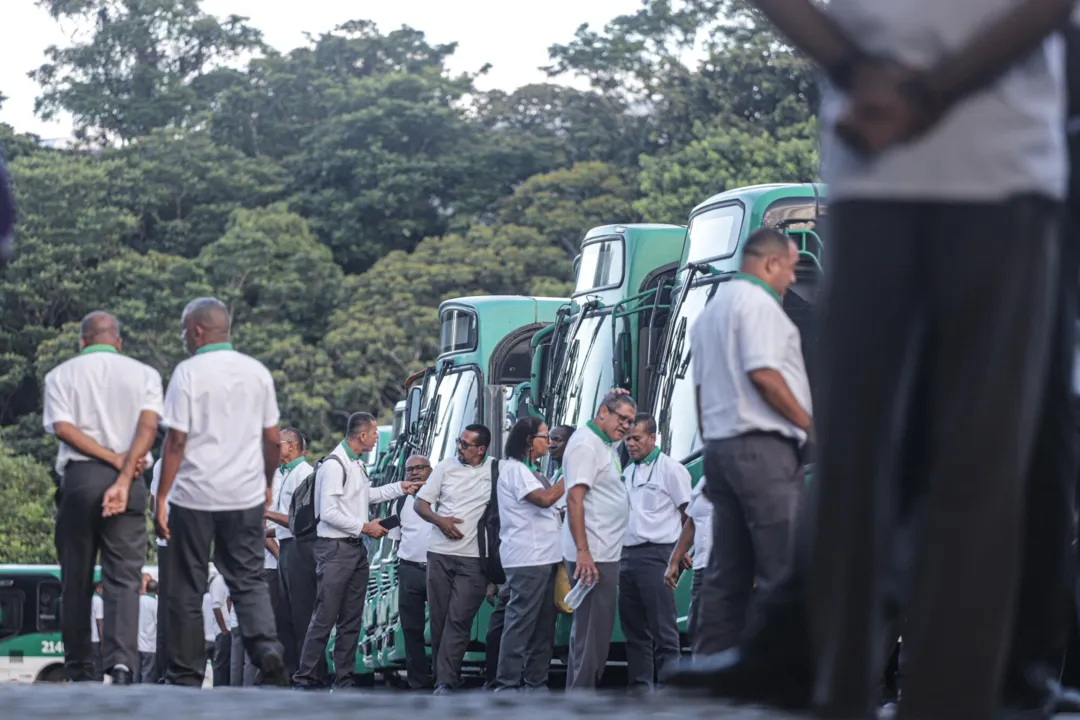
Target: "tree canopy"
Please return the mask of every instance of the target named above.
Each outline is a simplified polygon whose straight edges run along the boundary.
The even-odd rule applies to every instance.
[[[179,338],[180,312],[191,297],[213,294],[227,302],[234,316],[234,343],[266,364],[275,377],[283,420],[306,431],[317,456],[337,442],[349,412],[366,409],[386,421],[408,375],[432,362],[437,354],[437,305],[454,296],[503,293],[566,296],[572,284],[572,262],[583,234],[596,224],[685,221],[691,208],[710,195],[741,184],[814,180],[816,88],[809,64],[785,45],[741,0],[643,0],[639,9],[597,28],[585,26],[550,50],[547,82],[482,92],[474,76],[448,70],[455,44],[433,44],[419,28],[383,29],[361,18],[310,36],[301,48],[271,48],[245,17],[212,17],[197,0],[38,0],[56,19],[76,28],[68,46],[48,48],[45,64],[32,74],[41,87],[36,110],[45,118],[64,112],[74,118],[76,145],[57,150],[0,123],[0,142],[19,202],[19,253],[0,281],[0,562],[51,560],[52,467],[56,444],[40,428],[44,373],[77,353],[77,321],[93,309],[109,309],[124,323],[124,351],[169,375],[184,353]]]

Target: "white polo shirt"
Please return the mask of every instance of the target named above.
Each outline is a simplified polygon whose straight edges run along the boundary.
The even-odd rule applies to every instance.
[[[210,616],[213,621],[215,630],[214,637],[221,633],[220,627],[217,623],[213,610],[220,610],[225,618],[227,627],[231,627],[230,622],[231,620],[228,606],[229,590],[222,575],[216,574],[210,579],[209,586],[209,594],[211,598],[211,611]]]
[[[432,526],[420,517],[415,510],[416,496],[406,496],[399,510],[400,524],[400,539],[397,552],[398,559],[419,563],[426,563]]]
[[[566,446],[563,463],[566,492],[580,484],[588,488],[584,498],[584,517],[589,548],[594,562],[615,562],[620,559],[623,539],[627,526],[630,509],[628,493],[622,479],[621,467],[609,439],[590,421],[572,435]],[[564,559],[576,561],[577,549],[570,531],[570,523],[568,517],[562,528]]]
[[[937,126],[916,141],[896,147],[869,161],[857,155],[837,138],[832,129],[848,107],[849,97],[825,83],[819,117],[822,130],[822,175],[829,186],[829,199],[882,198],[915,201],[996,201],[1021,193],[1041,193],[1053,198],[1064,198],[1067,175],[1067,155],[1064,132],[1065,107],[1063,42],[1056,34],[992,83],[955,106]],[[830,0],[824,10],[867,51],[895,58],[911,68],[930,69],[942,58],[961,49],[989,23],[1017,7],[1018,0]]]
[[[78,356],[61,364],[47,374],[44,385],[43,423],[46,433],[55,434],[55,424],[61,422],[70,423],[85,433],[101,446],[115,453],[125,453],[131,445],[141,412],[151,410],[160,416],[162,412],[162,385],[160,373],[149,366],[123,355],[108,345],[87,346]],[[55,469],[62,476],[67,462],[90,460],[87,456],[60,442]],[[148,453],[146,459],[149,464],[154,458]]]
[[[95,592],[92,596],[91,603],[91,641],[95,643],[100,642],[100,636],[98,630],[97,620],[104,620],[104,615],[103,598]]]
[[[219,626],[217,622],[213,610],[214,608],[213,597],[208,591],[203,597],[202,610],[204,625],[204,640],[208,643],[213,643],[220,632]]]
[[[526,499],[527,494],[546,488],[530,468],[518,460],[506,459],[500,461],[500,469],[497,490],[500,525],[500,558],[504,568],[529,567],[561,563],[562,557],[557,510],[553,507],[541,508]]]
[[[272,482],[272,495],[270,507],[275,509],[279,504],[284,475],[280,468],[274,474]],[[277,559],[270,550],[266,548],[264,542],[264,569],[277,569],[278,565]],[[279,539],[277,532],[280,526],[268,519],[264,521],[264,528],[268,531],[273,529],[273,539]]]
[[[780,373],[798,402],[809,415],[812,411],[810,388],[806,372],[799,331],[784,311],[775,292],[757,278],[741,274],[721,284],[691,329],[692,372],[700,391],[703,440],[722,440],[755,431],[775,432],[803,443],[807,435],[783,417],[766,402],[750,379],[748,373],[762,369],[771,369]]]
[[[703,477],[694,488],[690,503],[687,509],[687,515],[693,520],[695,527],[693,546],[692,568],[696,571],[702,570],[707,566],[712,544],[712,531],[713,509],[712,504],[704,493],[705,481]]]
[[[282,474],[281,487],[276,502],[272,507],[274,511],[288,517],[296,487],[313,472],[313,468],[304,457],[300,457],[287,464],[278,472]],[[291,529],[275,524],[275,534],[279,541],[294,537]]]
[[[169,502],[185,508],[202,511],[244,510],[265,504],[267,486],[263,450],[263,430],[278,425],[279,415],[271,373],[258,361],[234,350],[229,343],[201,347],[195,355],[179,364],[172,375],[166,395],[163,423],[170,428],[187,434],[187,443]]]
[[[343,441],[330,453],[342,461],[340,463],[327,459],[321,465],[316,476],[315,511],[320,520],[317,527],[317,536],[324,538],[360,538],[362,528],[369,520],[369,505],[400,497],[403,493],[401,482],[373,488],[361,457],[352,451]]]
[[[138,649],[140,653],[155,653],[157,636],[157,614],[158,600],[154,595],[144,594],[140,596],[139,618]]]
[[[156,512],[156,499],[160,485],[161,471],[161,459],[159,458],[154,464],[152,474],[152,481],[149,492],[154,499],[154,505],[151,512]],[[158,547],[167,547],[167,540],[159,537],[155,541]],[[171,490],[169,496],[166,500],[166,516],[165,521],[167,526],[169,505],[171,500],[172,493]],[[175,488],[175,482],[173,487]]]
[[[492,458],[488,457],[478,466],[465,465],[455,457],[447,457],[437,465],[423,488],[418,492],[417,497],[428,502],[439,516],[460,518],[463,522],[456,526],[464,538],[450,541],[434,524],[429,529],[429,542],[428,549],[430,553],[463,557],[480,558],[477,536],[478,523],[491,498],[491,470]]]
[[[640,462],[635,462],[625,469],[624,476],[630,500],[630,514],[623,542],[624,548],[645,543],[672,544],[677,542],[682,528],[682,514],[680,507],[690,502],[692,487],[690,475],[684,466],[656,448]]]

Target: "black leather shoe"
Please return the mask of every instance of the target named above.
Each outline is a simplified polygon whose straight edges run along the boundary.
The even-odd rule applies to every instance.
[[[268,648],[260,653],[255,661],[256,666],[261,670],[265,686],[290,687],[291,680],[286,673],[282,654],[274,648]]]
[[[439,685],[434,688],[433,695],[448,695],[453,694],[453,688],[448,685]]]
[[[762,704],[785,710],[808,710],[811,706],[811,680],[796,673],[788,672],[779,664],[771,668],[767,665],[752,661],[739,648],[733,648],[718,654],[681,663],[663,682],[671,686],[705,691],[712,695],[743,703]]]
[[[125,668],[115,668],[110,671],[110,676],[112,681],[112,685],[122,686],[131,685],[133,684],[133,675],[131,671]]]

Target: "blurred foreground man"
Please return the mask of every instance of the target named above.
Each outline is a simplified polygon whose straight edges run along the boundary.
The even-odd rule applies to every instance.
[[[161,380],[158,371],[119,353],[122,347],[119,322],[106,312],[87,314],[80,326],[80,354],[51,371],[45,378],[43,422],[45,429],[60,441],[56,470],[61,477],[55,535],[57,555],[61,569],[62,597],[61,628],[67,674],[72,681],[101,680],[92,657],[91,604],[94,591],[94,572],[100,550],[103,593],[103,620],[101,642],[101,669],[111,674],[114,685],[131,684],[138,665],[139,601],[147,539],[146,523],[147,491],[145,483],[133,481],[146,467],[162,409]]]
[[[820,382],[816,419],[821,451],[813,488],[815,534],[806,579],[814,680],[800,689],[829,717],[865,717],[872,711],[885,658],[885,595],[890,589],[904,614],[905,680],[900,718],[989,718],[998,707],[1019,582],[1025,485],[1048,364],[1059,256],[1057,218],[1066,183],[1061,43],[1050,35],[1064,24],[1073,0],[833,1],[824,9],[806,0],[758,0],[757,4],[829,77],[821,111],[823,175],[830,187],[829,258],[820,330]],[[886,585],[904,562],[912,563],[912,581]],[[900,538],[899,528],[922,530],[913,542]]]

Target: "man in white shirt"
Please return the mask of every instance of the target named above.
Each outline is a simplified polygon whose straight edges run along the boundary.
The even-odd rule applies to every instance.
[[[217,688],[230,686],[232,673],[232,628],[229,593],[225,578],[220,574],[216,573],[210,576],[209,591],[212,602],[211,613],[215,626],[212,665],[213,674],[212,685]]]
[[[665,569],[681,532],[692,489],[690,474],[684,466],[660,451],[656,444],[656,421],[649,413],[638,413],[633,427],[624,440],[632,462],[623,474],[630,498],[630,513],[621,553],[618,603],[621,626],[625,636],[629,684],[631,688],[654,688],[658,678],[677,662],[681,654],[674,593],[665,583]]]
[[[101,640],[104,634],[104,604],[102,596],[103,587],[100,581],[95,588],[91,601],[91,619],[90,623],[91,633],[91,647],[92,669],[94,679],[101,681],[103,674]]]
[[[704,609],[713,606],[716,602],[701,592],[705,589],[704,576],[711,555],[713,506],[704,491],[707,483],[700,481],[692,490],[690,503],[686,510],[686,520],[675,548],[672,553],[665,575],[665,581],[672,590],[676,589],[683,570],[692,568],[691,603],[688,613],[688,633],[691,644],[692,654],[696,657],[709,655],[716,652],[709,638],[701,632],[700,618]],[[688,558],[692,548],[694,556]]]
[[[289,514],[295,490],[314,470],[305,457],[306,440],[296,428],[285,428],[280,434],[281,463],[274,481],[280,488],[273,506],[266,513],[266,517],[276,525],[275,532],[278,545],[278,607],[279,629],[285,650],[285,664],[290,676],[296,673],[307,627],[310,623],[315,603],[317,584],[314,555],[314,540],[297,540],[289,528]],[[321,681],[325,683],[327,671],[325,659],[317,670]]]
[[[152,579],[147,582],[146,589],[140,599],[139,620],[139,637],[138,641],[140,660],[139,682],[146,684],[155,684],[158,678],[155,658],[157,637],[157,623],[158,603],[157,596],[158,583]]]
[[[379,539],[388,533],[378,521],[369,520],[369,505],[387,501],[416,490],[419,485],[408,481],[372,488],[361,456],[376,447],[378,440],[377,420],[368,413],[359,412],[350,416],[344,440],[319,464],[316,477],[315,514],[319,518],[315,547],[318,587],[314,611],[306,633],[297,673],[293,677],[294,686],[303,689],[319,687],[318,667],[325,655],[331,631],[336,626],[334,654],[335,669],[334,688],[355,687],[355,667],[369,575],[369,559],[363,536]]]
[[[492,483],[492,459],[486,456],[492,435],[486,426],[474,424],[466,427],[459,436],[456,457],[448,457],[438,464],[417,497],[415,508],[418,515],[431,524],[427,564],[427,588],[436,694],[448,694],[460,685],[461,668],[468,645],[475,616],[484,600],[487,588],[477,537],[479,521],[491,497]]]
[[[735,646],[744,631],[755,582],[759,592],[766,592],[782,581],[791,567],[793,534],[804,483],[800,450],[811,430],[811,402],[799,331],[782,307],[782,296],[793,282],[798,256],[794,241],[775,229],[761,228],[751,233],[744,246],[741,273],[721,285],[691,330],[691,348],[700,431],[705,443],[704,459],[705,479],[716,517],[713,559],[705,578],[718,602],[702,619],[720,651]]]
[[[91,628],[87,626],[93,589],[91,578],[100,547],[106,632],[100,641],[103,669],[109,672],[115,685],[131,684],[138,659],[138,607],[146,540],[146,485],[133,480],[145,470],[162,407],[160,374],[153,368],[120,354],[122,344],[119,321],[104,311],[87,314],[80,325],[80,354],[56,367],[45,377],[43,424],[60,441],[56,469],[61,479],[56,524],[56,548],[62,575],[62,604],[65,609],[61,622],[66,672],[72,681],[96,680],[90,655]]]
[[[426,652],[425,634],[427,594],[427,563],[431,526],[420,517],[415,510],[416,496],[404,496],[399,507],[400,527],[400,541],[397,548],[398,566],[398,586],[399,614],[405,645],[407,683],[412,690],[433,689],[431,665]],[[405,476],[407,480],[425,484],[433,471],[427,456],[413,455],[405,462]]]
[[[226,306],[215,298],[200,298],[189,303],[182,316],[183,340],[191,357],[175,367],[166,395],[163,423],[169,428],[164,445],[157,517],[158,533],[170,542],[168,605],[169,614],[167,650],[171,659],[167,681],[172,684],[201,687],[204,671],[198,639],[199,601],[213,546],[214,563],[230,589],[236,606],[245,648],[267,679],[283,686],[287,681],[268,591],[261,575],[265,534],[264,513],[270,501],[273,476],[279,464],[278,410],[271,373],[258,361],[233,350],[230,338],[230,318]]]
[[[167,604],[164,600],[168,583],[168,542],[162,537],[155,537],[158,569],[157,590],[155,594],[157,602],[155,657],[155,675],[158,683],[164,683],[168,668],[168,655],[166,650],[167,634],[166,630],[168,621]],[[149,499],[152,516],[156,515],[158,508],[157,498],[160,485],[161,461],[159,457],[153,466],[151,483],[149,491]],[[166,498],[166,514],[168,507],[168,498]]]
[[[1045,381],[1059,261],[1058,212],[1067,184],[1063,53],[1058,30],[1065,25],[1075,0],[857,0],[820,4],[807,0],[757,0],[757,5],[830,76],[822,98],[822,177],[829,183],[829,272],[820,328],[820,386],[827,395],[817,422],[822,439],[814,480],[820,483],[814,526],[821,529],[810,566],[814,634],[836,650],[819,666],[815,697],[832,714],[863,713],[876,689],[850,680],[879,662],[881,575],[897,538],[893,497],[909,491],[924,497],[919,544],[933,549],[934,562],[918,564],[910,605],[934,610],[911,617],[918,628],[906,633],[904,710],[913,717],[989,717],[999,704],[1001,675],[1020,574],[1025,478]],[[932,426],[934,440],[914,453],[905,439]],[[978,478],[980,502],[954,502],[969,494],[970,478]],[[960,647],[971,662],[952,661]]]
[[[567,498],[567,517],[562,529],[564,558],[568,563],[572,580],[594,586],[573,613],[566,685],[568,689],[591,689],[597,686],[605,668],[615,621],[622,543],[630,513],[629,495],[623,481],[621,464],[612,445],[622,440],[636,420],[636,404],[627,394],[612,392],[604,396],[595,418],[570,436],[563,458],[563,467]]]

